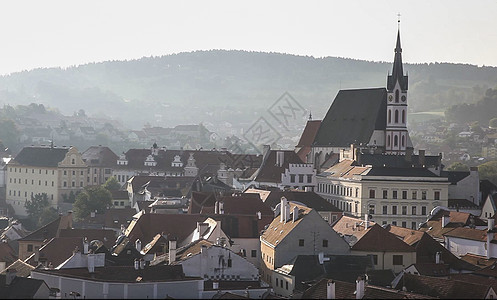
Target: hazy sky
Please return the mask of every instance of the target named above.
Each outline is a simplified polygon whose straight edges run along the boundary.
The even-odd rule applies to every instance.
[[[453,0],[420,0],[404,1],[400,0],[288,1],[234,1],[191,1],[187,0],[173,1],[127,1],[89,0],[81,1],[59,0],[18,0],[0,2],[0,74],[4,74],[39,67],[68,66],[100,61],[130,59],[196,50],[219,49],[232,49],[279,52],[319,57],[326,56],[335,56],[378,61],[392,61],[397,27],[397,14],[401,13],[401,31],[404,61],[411,63],[434,62],[450,62],[497,66],[497,0],[465,1]]]

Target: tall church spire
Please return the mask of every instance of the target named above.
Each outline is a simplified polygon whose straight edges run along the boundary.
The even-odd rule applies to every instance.
[[[408,76],[404,74],[403,70],[402,57],[402,51],[400,37],[400,30],[399,28],[397,38],[396,47],[394,50],[395,53],[392,74],[388,76],[387,81],[387,90],[392,91],[395,87],[396,83],[398,82],[400,87],[402,91],[407,91],[408,87]]]

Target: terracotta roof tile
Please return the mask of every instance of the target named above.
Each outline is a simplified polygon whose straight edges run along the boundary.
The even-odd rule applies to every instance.
[[[415,252],[415,248],[407,244],[398,238],[393,234],[384,229],[376,224],[365,230],[367,232],[352,246],[351,250],[362,251],[383,251],[406,252]]]
[[[303,132],[297,145],[297,147],[310,146],[311,146],[318,131],[321,124],[321,120],[308,120],[305,127]]]
[[[290,211],[292,215],[294,207],[297,207],[299,212],[299,218],[294,222],[290,217],[290,220],[283,223],[280,222],[280,216],[274,218],[271,223],[261,236],[261,240],[263,240],[275,246],[276,246],[304,219],[306,215],[310,213],[312,209],[289,202],[290,206]]]

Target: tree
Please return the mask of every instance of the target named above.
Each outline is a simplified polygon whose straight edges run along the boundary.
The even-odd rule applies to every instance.
[[[497,161],[490,161],[485,163],[478,166],[478,168],[480,179],[486,179],[490,181],[495,184],[497,184]]]
[[[88,187],[86,188],[76,196],[76,200],[73,206],[74,213],[76,218],[81,219],[87,216],[92,212],[98,212],[103,213],[107,208],[111,206],[111,201],[112,197],[110,192],[102,186],[97,186],[95,187]]]
[[[489,127],[493,128],[497,128],[497,118],[492,118],[489,122]]]
[[[114,176],[112,176],[107,179],[108,180],[104,183],[103,187],[110,191],[117,190],[119,190],[121,187],[121,185]]]
[[[456,163],[452,163],[447,169],[447,170],[452,171],[469,171],[469,167],[466,165],[460,162],[454,162]]]
[[[27,213],[30,219],[31,219],[32,225],[35,225],[39,227],[46,224],[48,219],[50,221],[55,219],[58,215],[55,209],[51,207],[48,199],[48,195],[45,193],[41,193],[43,194],[38,194],[31,196],[31,200],[26,201],[24,205]],[[55,212],[55,218],[52,218],[54,215]],[[50,211],[51,208],[54,211]]]

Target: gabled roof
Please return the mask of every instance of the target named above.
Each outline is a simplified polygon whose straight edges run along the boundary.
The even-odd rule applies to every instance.
[[[321,120],[308,120],[305,127],[300,139],[296,147],[298,147],[311,146],[313,142],[321,124]]]
[[[111,248],[114,244],[116,239],[116,232],[111,229],[61,229],[59,235],[62,239],[64,237],[71,238],[69,237],[82,238],[87,238],[89,243],[93,240],[98,240],[102,242],[107,248]]]
[[[404,273],[402,278],[394,288],[401,289],[405,287],[407,291],[428,295],[433,297],[449,299],[484,299],[489,290],[490,286],[477,284],[463,281],[428,276],[416,275],[412,275],[408,273]]]
[[[274,190],[269,192],[268,190],[269,194],[263,203],[273,208],[281,201],[281,197],[285,197],[289,201],[301,203],[305,205],[310,208],[312,208],[319,212],[325,212],[323,211],[334,212],[343,212],[338,208],[330,203],[319,195],[312,191],[311,192],[299,191],[286,191]],[[254,188],[251,192],[257,192]],[[249,190],[244,193],[250,193],[250,190]]]
[[[24,166],[43,167],[57,167],[59,162],[61,162],[65,157],[69,149],[70,148],[64,148],[29,146],[31,147],[24,147],[14,159],[14,160],[10,162]]]
[[[4,242],[0,242],[0,262],[5,262],[6,264],[7,265],[12,263],[16,261],[18,257],[17,258],[17,254],[8,243]]]
[[[365,224],[364,220],[357,218],[343,215],[342,217],[333,224],[333,229],[338,233],[343,236],[353,236],[355,239],[347,239],[350,243],[354,243],[364,235],[367,231],[365,228]],[[375,224],[373,221],[369,221],[367,226],[371,226]]]
[[[0,275],[0,299],[33,299],[36,294],[41,288],[45,287],[45,288],[48,293],[49,288],[46,283],[42,280],[23,277],[15,277],[8,287],[5,282],[6,282],[6,275]]]
[[[442,235],[446,236],[477,241],[484,242],[487,240],[487,230],[483,230],[472,228],[462,227],[458,227]]]
[[[119,157],[109,148],[104,146],[92,146],[85,150],[82,154],[82,158],[88,166],[93,167],[91,166],[102,167],[111,167],[115,166],[117,161]]]
[[[456,184],[463,179],[470,175],[470,172],[468,171],[442,171],[440,176],[447,177],[452,186]]]
[[[236,194],[219,197],[217,200],[223,203],[224,214],[229,215],[249,215],[253,216],[257,214],[257,212],[261,212],[261,215],[273,216],[274,214],[270,207],[266,203],[262,202],[258,194],[246,194],[242,193],[240,194]],[[210,205],[203,205],[201,211],[202,214],[214,214],[215,210],[215,207]]]
[[[305,217],[311,213],[312,209],[289,202],[291,215],[293,216],[293,211],[294,207],[298,208],[299,215],[297,220],[294,222],[291,217],[288,221],[284,222],[285,223],[280,222],[280,216],[276,216],[271,223],[261,236],[261,241],[264,241],[276,247],[277,247],[280,242],[287,237],[290,232],[300,224]]]
[[[72,214],[67,214],[69,215],[62,216],[40,228],[21,239],[18,241],[42,241],[53,238],[58,236],[60,229],[67,229],[71,228],[72,218]]]
[[[365,234],[351,247],[351,250],[360,251],[367,251],[382,252],[386,251],[393,252],[415,252],[415,248],[407,244],[398,238],[393,234],[389,232],[380,226],[376,224],[367,229]]]
[[[374,130],[385,130],[386,124],[386,97],[387,93],[385,88],[374,88],[368,89],[340,90],[323,120],[312,145],[317,146],[348,147],[352,144],[368,144]]]
[[[409,245],[414,246],[420,241],[422,237],[425,233],[420,231],[401,227],[392,225],[389,224],[385,229],[399,238]]]
[[[4,275],[6,274],[8,269],[15,269],[16,271],[16,276],[22,277],[26,277],[30,276],[31,270],[35,269],[35,267],[28,264],[19,259],[16,260],[16,261],[11,264],[0,273],[0,274]]]
[[[83,251],[83,238],[79,237],[59,237],[57,238],[53,238],[46,244],[39,249],[39,261],[42,262],[46,262],[46,266],[51,263],[55,268],[62,263],[70,257],[77,248],[79,251]],[[39,263],[35,260],[35,256],[33,253],[25,262],[35,266]]]
[[[479,268],[484,268],[488,266],[490,266],[497,262],[497,258],[491,258],[487,259],[487,257],[470,253],[466,253],[466,254],[461,256],[461,260],[462,260],[471,264]]]
[[[256,181],[261,182],[267,182],[280,183],[282,175],[289,166],[290,163],[295,164],[301,164],[303,163],[299,156],[293,151],[289,150],[270,150],[267,154],[267,158],[263,162],[255,178]],[[281,166],[276,164],[277,152],[284,152],[283,162]]]

